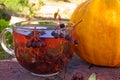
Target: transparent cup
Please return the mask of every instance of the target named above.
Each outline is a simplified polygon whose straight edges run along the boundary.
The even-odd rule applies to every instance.
[[[20,22],[13,24],[12,28],[7,28],[2,31],[0,35],[1,39],[0,38],[1,45],[5,51],[11,55],[16,57],[20,65],[24,68],[29,71],[33,74],[39,76],[50,76],[57,75],[71,60],[74,52],[71,42],[65,39],[65,35],[69,35],[69,31],[64,28],[60,28],[60,23],[56,21],[52,20],[38,20],[36,21],[26,21]],[[13,44],[14,48],[12,49],[8,47],[7,48],[8,44],[6,44],[5,35],[8,32],[12,33],[13,39]],[[71,23],[67,23],[67,21],[60,22],[66,25],[65,26],[69,27],[73,27],[75,25]],[[55,34],[52,33],[57,33],[57,35]],[[62,32],[62,36],[61,34]]]

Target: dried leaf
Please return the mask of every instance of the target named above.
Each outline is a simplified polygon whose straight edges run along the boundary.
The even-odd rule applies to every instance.
[[[54,13],[54,19],[56,20],[57,17],[59,12],[59,8],[58,11]]]
[[[61,17],[62,16],[58,15],[58,20],[61,21]]]
[[[56,20],[58,13],[56,11],[54,14],[54,19]]]
[[[93,73],[89,76],[88,80],[96,80],[96,75],[97,74]]]

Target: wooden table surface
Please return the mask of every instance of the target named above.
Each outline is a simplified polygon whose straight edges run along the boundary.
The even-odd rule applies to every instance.
[[[94,66],[94,65],[92,66],[83,60],[79,58],[79,57],[75,55],[67,67],[57,75],[55,76],[46,78],[33,75],[28,71],[24,69],[24,68],[20,66],[16,59],[16,58],[7,59],[3,60],[0,60],[0,80],[72,80],[72,76],[78,74],[76,75],[81,76],[84,78],[79,80],[88,80],[88,78],[92,73],[96,73],[97,79],[98,80],[120,80],[120,68],[112,68],[104,67]]]

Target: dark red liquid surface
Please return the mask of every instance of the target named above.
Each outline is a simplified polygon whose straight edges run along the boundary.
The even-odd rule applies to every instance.
[[[27,42],[31,40],[25,36],[28,36],[24,34],[25,32],[23,33],[19,31],[15,30],[17,31],[13,31],[14,45],[15,54],[19,63],[25,68],[29,71],[37,74],[50,74],[55,73],[61,70],[69,63],[71,59],[73,54],[73,49],[72,51],[71,45],[68,41],[63,38],[56,38],[58,39],[54,38],[41,37],[39,38],[47,44],[45,46],[33,48],[34,47],[26,47]]]

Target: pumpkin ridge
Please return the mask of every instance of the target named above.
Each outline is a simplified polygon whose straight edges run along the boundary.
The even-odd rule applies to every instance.
[[[73,46],[75,49],[76,54],[81,58],[90,63],[93,64],[101,66],[116,67],[120,67],[120,31],[120,1],[118,0],[87,0],[87,1],[79,5],[74,11],[70,19],[70,22],[74,22],[76,24],[73,31],[72,30],[73,39],[78,40],[79,42],[78,46]],[[82,20],[82,21],[80,24],[79,22]]]

